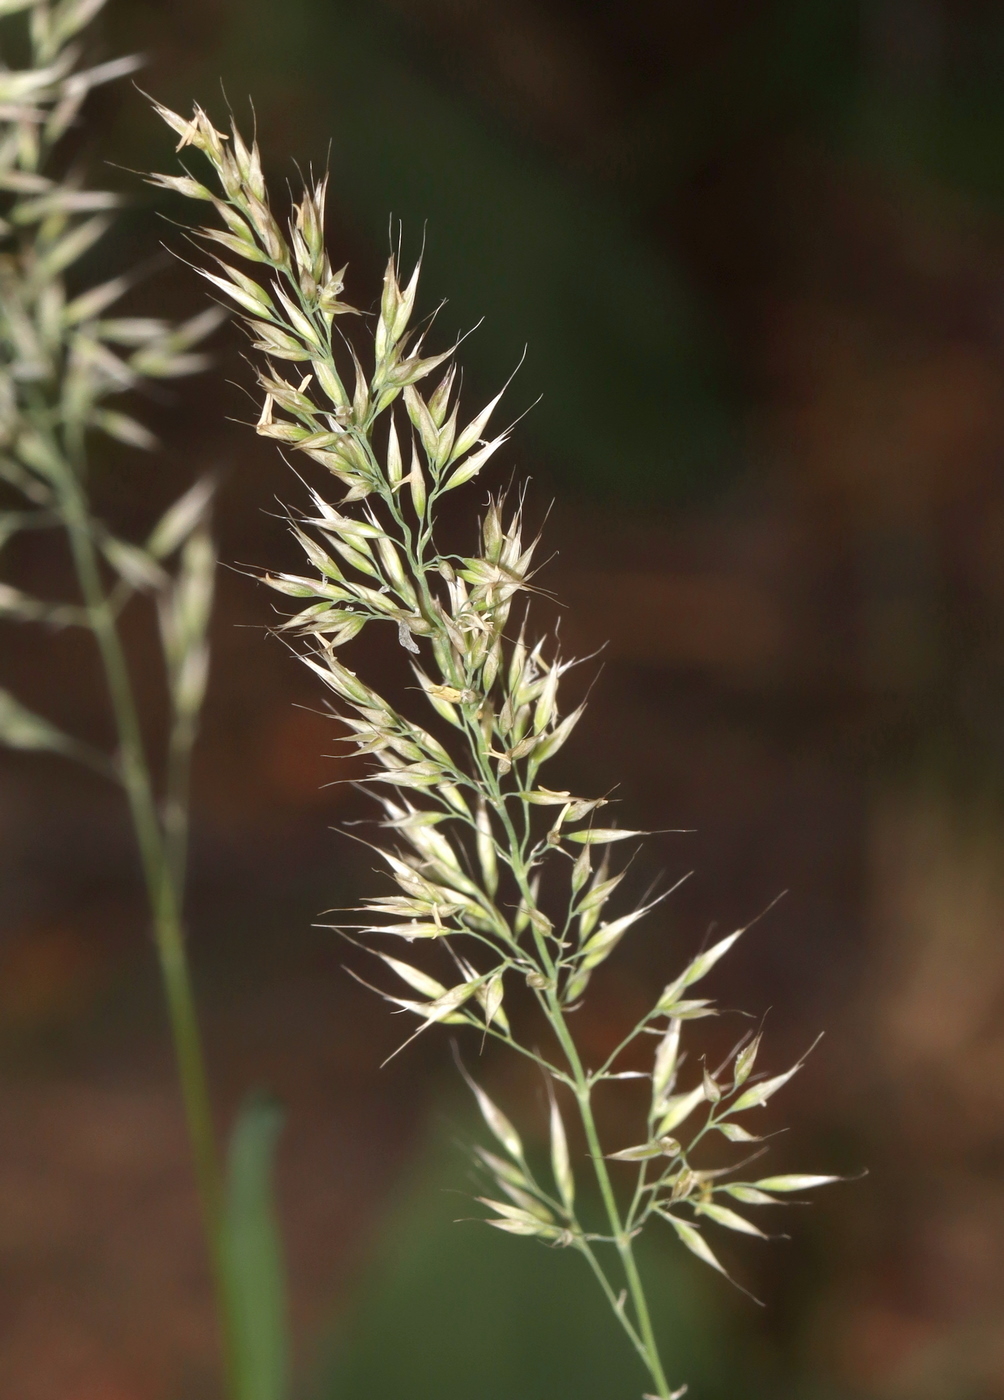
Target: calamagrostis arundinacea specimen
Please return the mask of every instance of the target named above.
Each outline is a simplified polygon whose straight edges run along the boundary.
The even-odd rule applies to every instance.
[[[801,1066],[768,1077],[754,1073],[761,1037],[747,1033],[716,1072],[685,1069],[680,1047],[684,1023],[716,1013],[710,1001],[693,993],[744,930],[737,930],[695,958],[663,987],[649,1011],[600,1067],[584,1065],[570,1019],[598,969],[665,894],[617,915],[605,911],[624,874],[612,869],[611,850],[644,834],[603,823],[603,801],[545,787],[541,770],[571,737],[584,707],[561,713],[558,687],[569,668],[552,639],[529,634],[526,607],[536,541],[525,541],[520,506],[489,496],[472,553],[441,553],[435,533],[440,499],[477,479],[509,434],[484,435],[501,394],[468,422],[460,418],[453,351],[427,353],[426,333],[411,330],[420,269],[402,284],[392,255],[371,332],[350,333],[355,308],[343,298],[344,267],[335,271],[323,241],[326,178],[306,187],[285,230],[270,209],[257,146],[218,131],[199,107],[190,120],[157,106],[181,142],[207,156],[219,193],[192,175],[154,175],[153,182],[212,206],[224,226],[198,230],[222,255],[200,274],[239,308],[264,363],[257,373],[263,401],[256,431],[323,467],[340,500],[312,488],[307,514],[292,526],[305,554],[306,573],[266,575],[269,585],[305,604],[282,628],[307,640],[302,658],[333,695],[356,752],[370,756],[385,836],[377,845],[395,888],[368,899],[354,928],[403,989],[379,994],[417,1019],[419,1033],[436,1023],[470,1027],[533,1061],[545,1076],[550,1096],[551,1182],[532,1171],[516,1128],[473,1080],[468,1080],[500,1151],[476,1150],[493,1192],[480,1198],[494,1227],[581,1253],[662,1398],[671,1396],[634,1254],[634,1239],[649,1223],[661,1222],[706,1264],[721,1269],[704,1227],[763,1234],[737,1207],[773,1206],[782,1196],[835,1179],[817,1175],[784,1175],[744,1181],[715,1161],[714,1145],[757,1143],[741,1119],[767,1102]],[[617,1066],[628,1047],[649,1034],[655,1039],[647,1098],[635,1143],[612,1150],[600,1140],[592,1106],[596,1087],[627,1077]],[[403,714],[341,659],[367,625],[385,626],[389,643],[406,651],[425,713]],[[606,1219],[600,1233],[581,1222],[564,1119],[577,1113]],[[527,986],[550,1035],[542,1053],[539,1031],[514,1032],[506,996],[518,981]],[[425,945],[439,958],[438,976],[385,947]],[[432,391],[417,387],[439,372]]]

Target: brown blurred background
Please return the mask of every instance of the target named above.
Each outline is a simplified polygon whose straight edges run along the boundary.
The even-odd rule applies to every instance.
[[[827,1037],[773,1114],[777,1167],[871,1172],[788,1217],[792,1242],[726,1249],[739,1277],[769,1304],[763,1311],[670,1253],[653,1255],[673,1374],[699,1394],[982,1400],[1004,1397],[1004,200],[1004,8],[977,0],[705,0],[368,0],[112,0],[100,30],[105,51],[148,54],[143,86],[175,107],[254,108],[271,176],[331,163],[331,241],[350,261],[350,293],[367,302],[387,253],[389,218],[404,221],[406,251],[426,240],[425,306],[447,297],[442,334],[486,320],[464,347],[471,397],[489,395],[529,346],[510,398],[517,412],[542,395],[497,474],[531,475],[529,509],[555,553],[543,580],[567,605],[560,627],[568,650],[606,649],[591,705],[561,776],[587,793],[619,785],[625,822],[696,830],[656,840],[637,877],[696,870],[664,920],[618,955],[583,1033],[598,1053],[714,924],[745,920],[790,891],[716,976],[721,1002],[769,1014],[771,1063],[783,1068],[821,1028]],[[458,1138],[470,1127],[443,1037],[428,1036],[381,1072],[401,1027],[341,970],[346,951],[313,921],[376,885],[370,862],[331,828],[360,811],[308,675],[266,631],[273,602],[236,568],[222,572],[211,693],[198,759],[190,923],[221,1130],[249,1085],[274,1088],[289,1110],[278,1169],[304,1396],[627,1400],[641,1385],[555,1255],[448,1223],[467,1208],[440,1188],[464,1180]],[[167,1039],[129,831],[118,799],[53,759],[0,754],[0,1390],[18,1400],[196,1400],[216,1394],[208,1289]],[[275,566],[294,557],[275,503],[298,489],[274,451],[252,434],[242,339],[222,334],[216,371],[145,407],[166,448],[155,460],[105,449],[95,479],[109,513],[138,536],[197,472],[221,472],[218,537],[224,562]],[[139,95],[126,86],[96,98],[85,143],[134,203],[89,270],[152,260],[187,212],[141,188],[126,170],[173,169],[170,147]],[[94,662],[78,639],[4,627],[0,682],[66,726],[108,737]],[[165,256],[134,300],[164,315],[199,308],[196,278]],[[55,595],[66,564],[27,536],[5,553],[9,580]],[[540,1117],[537,1089],[490,1055],[482,1071],[513,1110]],[[155,732],[159,681],[141,608],[134,636]],[[358,657],[379,674],[380,644]]]

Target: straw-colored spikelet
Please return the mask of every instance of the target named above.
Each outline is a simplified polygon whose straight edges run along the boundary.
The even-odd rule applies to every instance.
[[[584,1067],[569,1020],[595,973],[659,899],[611,916],[607,904],[623,877],[610,864],[613,848],[645,834],[601,822],[603,800],[550,789],[540,781],[544,766],[570,738],[583,712],[582,704],[563,714],[558,693],[570,665],[548,638],[530,639],[526,614],[536,541],[524,540],[521,508],[490,497],[473,552],[463,557],[439,552],[435,526],[440,498],[477,478],[509,434],[487,435],[500,395],[469,420],[460,418],[453,352],[427,353],[425,332],[412,329],[420,268],[402,283],[395,256],[388,263],[374,326],[350,339],[343,267],[335,271],[323,244],[326,179],[305,188],[286,229],[271,213],[257,146],[217,130],[199,107],[190,120],[157,107],[185,148],[201,150],[217,178],[212,189],[191,175],[151,177],[155,182],[213,206],[224,226],[198,230],[222,255],[200,274],[238,308],[265,363],[257,372],[263,400],[256,431],[322,466],[337,486],[338,503],[312,489],[310,511],[292,528],[306,555],[305,573],[267,575],[268,584],[305,605],[282,626],[309,639],[302,658],[335,698],[358,753],[369,756],[388,838],[378,848],[396,888],[367,900],[358,932],[407,991],[380,995],[418,1020],[416,1035],[438,1022],[464,1026],[503,1042],[539,1065],[551,1087],[550,1127],[553,1185],[542,1184],[529,1167],[517,1130],[478,1085],[467,1079],[503,1155],[476,1149],[495,1191],[481,1198],[498,1229],[579,1250],[587,1259],[662,1398],[670,1395],[633,1254],[633,1239],[650,1221],[663,1220],[701,1261],[721,1270],[703,1229],[709,1223],[752,1236],[764,1233],[735,1206],[760,1207],[835,1178],[811,1174],[736,1181],[734,1168],[698,1164],[697,1147],[760,1141],[739,1119],[766,1103],[802,1065],[766,1078],[754,1073],[761,1037],[746,1036],[716,1072],[685,1070],[679,1044],[685,1022],[715,1014],[712,1002],[693,993],[744,930],[737,930],[691,961],[660,993],[650,1010],[598,1070]],[[406,653],[428,712],[420,717],[399,711],[342,660],[346,647],[365,627],[382,625]],[[636,1144],[610,1152],[601,1144],[590,1103],[596,1085],[631,1076],[651,1081]],[[576,1182],[556,1086],[579,1114],[610,1231],[587,1232],[576,1213]],[[540,1053],[536,1033],[517,1038],[506,1005],[515,983],[527,986],[551,1031],[552,1054]],[[386,939],[439,946],[444,980],[382,948]],[[628,1075],[616,1067],[627,1048],[645,1035],[656,1035],[651,1073]],[[637,1175],[626,1205],[619,1203],[612,1177],[632,1169]],[[612,1281],[618,1260],[625,1293]]]

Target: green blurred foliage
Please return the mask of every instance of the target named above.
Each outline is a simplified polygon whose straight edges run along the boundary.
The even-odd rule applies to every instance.
[[[632,496],[673,496],[722,475],[735,458],[730,422],[719,384],[722,368],[707,314],[684,275],[610,189],[571,174],[501,130],[461,97],[443,89],[407,55],[407,33],[379,9],[295,0],[281,6],[249,0],[234,13],[218,63],[228,95],[240,112],[245,94],[252,93],[267,157],[288,169],[289,158],[332,167],[333,203],[375,246],[387,249],[401,222],[407,259],[424,249],[426,294],[449,296],[436,333],[440,341],[486,322],[464,347],[464,361],[488,393],[527,357],[510,400],[518,412],[541,396],[528,425],[557,477],[570,488]],[[220,119],[218,81],[207,76],[196,95]],[[195,93],[167,94],[186,110]]]
[[[236,1371],[235,1382],[238,1400],[283,1400],[287,1393],[289,1355],[287,1309],[283,1252],[273,1200],[272,1175],[275,1152],[284,1113],[272,1098],[259,1093],[250,1095],[238,1114],[230,1139],[224,1218],[224,1249]]]
[[[242,118],[251,98],[272,171],[287,171],[291,160],[331,167],[338,218],[381,252],[403,231],[406,254],[425,248],[427,292],[448,298],[436,331],[440,341],[484,322],[464,347],[464,359],[481,391],[489,394],[526,357],[510,399],[517,411],[536,401],[526,432],[562,489],[666,503],[711,492],[742,470],[743,365],[735,363],[716,293],[697,274],[677,240],[673,222],[703,170],[742,161],[749,147],[780,150],[794,139],[823,158],[878,164],[900,178],[936,180],[996,204],[1004,190],[1004,99],[998,77],[1004,54],[1004,20],[992,5],[950,8],[929,0],[787,0],[724,12],[715,44],[640,93],[598,147],[574,164],[511,126],[463,88],[421,28],[384,4],[351,5],[342,0],[243,0],[214,15],[205,48],[172,72],[157,95],[183,109],[197,98],[223,119],[220,84]],[[124,138],[141,167],[157,134],[133,128]],[[157,25],[133,25],[141,46],[156,45]]]

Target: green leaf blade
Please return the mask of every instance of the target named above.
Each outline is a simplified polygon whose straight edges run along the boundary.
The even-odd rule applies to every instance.
[[[231,1137],[224,1215],[223,1238],[232,1343],[235,1367],[235,1400],[287,1400],[289,1373],[289,1343],[285,1275],[280,1236],[273,1203],[272,1174],[275,1150],[282,1123],[282,1110],[269,1096],[258,1094],[249,1099],[240,1112]]]

